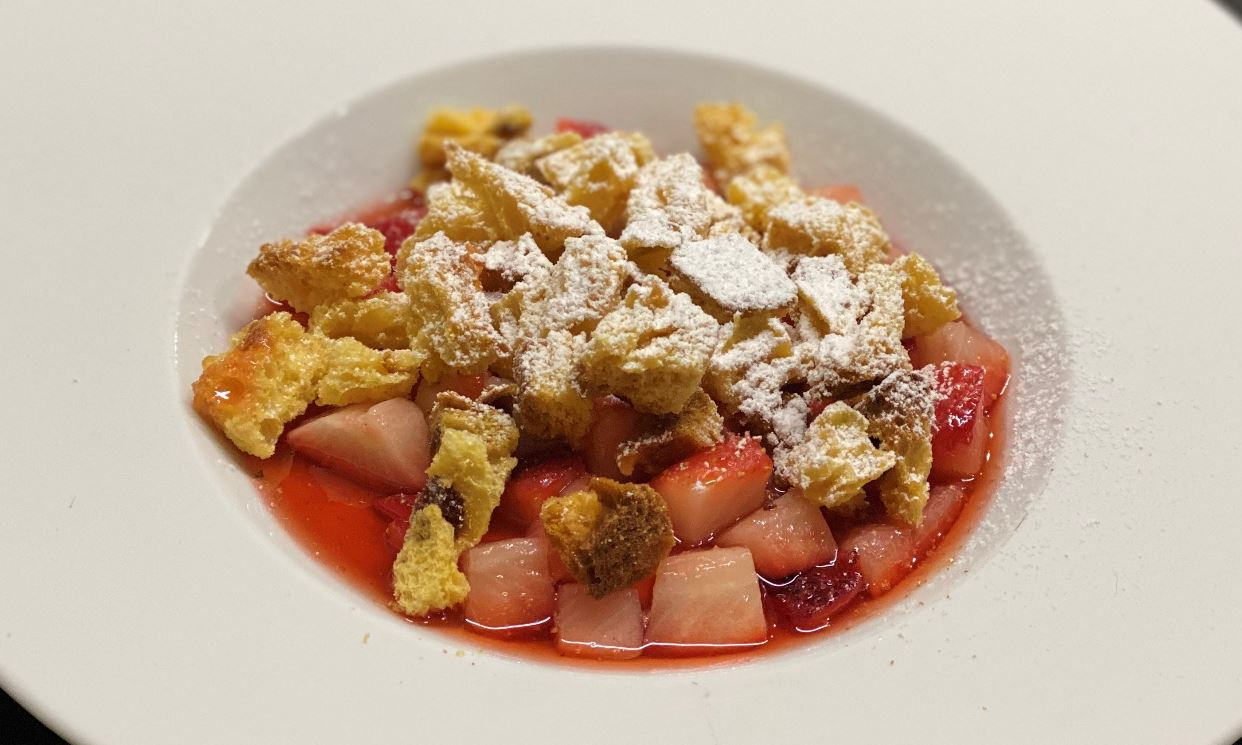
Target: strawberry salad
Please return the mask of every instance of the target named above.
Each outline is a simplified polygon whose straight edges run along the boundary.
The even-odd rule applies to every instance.
[[[239,449],[267,504],[295,538],[342,577],[413,622],[524,654],[613,662],[696,658],[786,647],[853,623],[923,580],[963,535],[999,473],[1009,358],[1004,348],[962,317],[955,294],[921,255],[899,252],[854,186],[803,187],[793,179],[784,131],[737,104],[702,104],[693,116],[703,155],[657,155],[645,136],[583,121],[559,119],[553,133],[532,138],[530,115],[522,107],[433,111],[417,144],[422,169],[403,193],[380,205],[261,248],[247,271],[267,293],[263,308],[222,353],[207,357],[193,389],[194,409]]]

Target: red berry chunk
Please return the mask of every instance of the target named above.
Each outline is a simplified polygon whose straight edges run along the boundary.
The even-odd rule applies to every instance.
[[[499,513],[515,525],[525,528],[538,518],[543,502],[549,498],[561,494],[566,487],[576,482],[585,472],[585,467],[581,459],[576,456],[562,456],[527,465],[514,474],[507,483],[499,505]]]
[[[555,132],[576,132],[584,138],[589,138],[602,133],[609,131],[608,126],[595,122],[565,118],[558,118],[555,123]]]
[[[779,498],[772,505],[758,509],[718,536],[714,545],[725,547],[744,546],[750,550],[757,570],[762,576],[774,579],[784,578],[802,570],[831,561],[836,552],[836,544],[828,525],[818,507],[802,497],[800,491],[793,491]]]
[[[593,598],[582,584],[565,584],[558,589],[556,600],[556,640],[558,651],[564,655],[603,659],[630,659],[641,655],[644,634],[643,617],[638,591],[632,588],[616,591],[600,599]]]
[[[629,480],[620,473],[617,463],[618,449],[622,443],[637,436],[640,426],[640,414],[627,403],[613,396],[594,399],[594,420],[583,445],[586,464],[592,474],[616,480]]]
[[[373,405],[357,404],[335,410],[299,425],[288,433],[287,442],[297,452],[320,464],[368,485],[407,492],[419,492],[426,480],[425,471],[430,462],[430,435],[421,409],[408,399],[394,398]]]
[[[373,503],[373,507],[382,515],[391,520],[409,520],[412,513],[417,494],[397,493],[376,499]]]
[[[874,597],[884,594],[899,582],[912,567],[914,559],[914,548],[911,529],[882,523],[862,525],[850,531],[840,543],[839,550],[843,556],[857,555],[857,567],[867,584],[867,592]]]
[[[657,570],[646,638],[650,644],[661,645],[664,652],[705,653],[761,644],[767,640],[767,628],[758,581],[749,550],[739,547],[688,551],[666,558]]]
[[[464,553],[461,567],[470,585],[470,591],[464,604],[464,614],[467,622],[474,630],[493,635],[508,637],[526,635],[543,627],[552,615],[554,604],[554,586],[548,571],[548,547],[546,542],[528,538],[515,538],[477,545]]]
[[[758,439],[735,436],[708,450],[699,452],[671,466],[654,478],[650,483],[666,500],[675,535],[686,544],[695,545],[704,541],[717,531],[728,526],[761,506],[765,499],[767,483],[774,467],[771,460]]]
[[[384,537],[385,544],[390,550],[394,557],[401,549],[404,543],[404,539],[409,527],[409,517],[402,519],[396,519],[390,522],[385,528]]]
[[[785,584],[769,590],[769,595],[781,611],[797,629],[804,631],[816,630],[827,625],[831,617],[849,605],[866,588],[863,576],[856,566],[856,559],[851,554],[847,561],[829,566],[818,566],[804,571]]]
[[[942,363],[936,370],[936,384],[940,396],[935,406],[936,427],[933,437],[933,473],[936,478],[946,479],[970,477],[979,472],[986,462],[989,434],[984,408],[985,372],[980,366],[957,363]]]
[[[988,411],[1003,391],[1008,381],[1010,364],[1008,353],[1001,345],[980,331],[961,321],[954,321],[943,326],[935,332],[915,339],[911,353],[911,360],[915,367],[944,362],[955,362],[982,367],[984,371],[984,389],[983,402],[984,410]]]
[[[433,409],[437,395],[441,392],[452,391],[472,399],[477,399],[482,393],[490,377],[486,374],[468,375],[455,374],[445,377],[435,383],[423,380],[419,385],[414,398],[415,403],[424,411],[429,412]]]
[[[912,536],[915,556],[922,557],[949,531],[961,512],[966,500],[966,489],[960,484],[932,486],[923,514],[923,522],[915,529]]]

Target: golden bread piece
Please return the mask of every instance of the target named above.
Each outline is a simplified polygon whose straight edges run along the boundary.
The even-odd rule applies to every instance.
[[[686,293],[703,309],[721,322],[729,322],[736,314],[753,315],[783,315],[794,308],[798,298],[798,289],[785,272],[746,238],[736,232],[684,243],[673,251],[669,259],[670,285],[675,289]]]
[[[375,403],[392,398],[407,397],[418,379],[420,366],[426,356],[411,349],[397,350],[379,350],[366,346],[352,337],[336,339],[324,339],[322,345],[326,362],[324,374],[318,381],[316,403],[321,405],[344,406],[357,403]]]
[[[498,165],[538,180],[542,178],[536,164],[541,158],[577,145],[584,140],[578,132],[566,131],[549,134],[533,140],[517,139],[510,141],[496,153],[494,160]]]
[[[318,305],[310,316],[309,331],[333,339],[352,337],[373,349],[407,349],[411,348],[410,325],[413,319],[408,295],[402,292],[384,292],[361,300],[349,299]]]
[[[194,409],[219,428],[240,450],[262,458],[273,456],[276,442],[285,424],[303,413],[316,394],[316,386],[325,369],[323,339],[305,332],[289,313],[278,312],[250,322],[232,337],[229,351],[204,358],[202,373],[192,386]]]
[[[945,324],[960,318],[961,314],[957,306],[956,292],[942,284],[939,275],[929,262],[916,252],[899,258],[892,265],[902,276],[902,290],[905,318],[903,337],[908,338],[932,333]]]
[[[513,290],[500,305],[516,319],[519,334],[526,339],[539,338],[557,329],[576,334],[592,331],[603,317],[620,303],[625,283],[631,276],[633,268],[618,242],[604,235],[567,239],[564,251],[546,278]]]
[[[480,278],[481,262],[469,245],[454,241],[440,232],[429,239],[415,243],[407,240],[398,268],[404,289],[411,301],[415,346],[429,350],[431,364],[425,374],[434,381],[448,369],[463,374],[482,373],[493,362],[507,353],[504,340],[493,327],[488,299],[482,290]]]
[[[552,270],[553,264],[542,252],[529,234],[525,234],[516,240],[495,242],[488,247],[482,256],[483,273],[481,279],[484,291],[509,292],[517,283],[525,281],[531,283],[544,279]]]
[[[515,375],[518,391],[515,413],[523,432],[542,439],[563,439],[575,444],[585,436],[593,420],[593,407],[578,385],[578,362],[587,344],[584,335],[575,335],[564,329],[557,329],[542,337],[533,339],[525,344],[515,358]]]
[[[418,145],[419,158],[424,167],[430,169],[444,168],[446,162],[446,143],[454,143],[465,149],[490,158],[508,141],[525,133],[532,123],[531,115],[524,107],[512,105],[493,110],[481,108],[466,109],[434,108],[426,120]]]
[[[584,206],[589,210],[593,219],[606,229],[618,224],[625,210],[627,198],[636,181],[639,168],[655,158],[650,141],[640,133],[609,132],[587,139],[578,144],[546,156],[535,163],[543,182],[549,184],[568,204]]]
[[[598,598],[631,585],[651,575],[673,547],[674,535],[664,499],[648,485],[623,483],[603,478],[592,478],[589,490],[549,499],[542,506],[540,517],[552,545],[576,580],[586,585],[591,595]]]
[[[672,251],[685,242],[705,238],[712,234],[714,226],[721,226],[716,232],[735,232],[745,226],[741,214],[705,185],[703,169],[691,155],[682,153],[648,163],[639,172],[626,204],[626,224],[619,240],[630,258],[644,271],[650,273],[660,272]]]
[[[516,459],[508,456],[489,457],[489,442],[482,436],[463,429],[441,428],[437,448],[427,471],[428,478],[435,478],[461,496],[463,506],[463,523],[457,532],[457,547],[459,552],[477,544],[487,530],[491,516],[500,499],[509,475],[516,463]]]
[[[761,166],[769,166],[784,174],[790,170],[790,155],[783,128],[778,122],[757,130],[757,117],[750,109],[738,103],[703,103],[696,107],[694,113],[694,126],[717,184],[728,185],[734,177],[745,174]]]
[[[645,477],[651,476],[692,453],[712,447],[723,440],[724,421],[711,397],[700,388],[690,399],[679,413],[652,418],[636,438],[623,442],[617,449],[617,467],[623,475]]]
[[[805,194],[795,181],[782,171],[770,166],[760,166],[745,174],[737,176],[727,183],[726,196],[729,203],[739,208],[744,219],[753,229],[761,233],[767,230],[771,210],[777,206],[805,198]]]
[[[552,190],[530,178],[486,160],[450,143],[447,147],[449,171],[481,199],[486,212],[498,226],[497,240],[513,240],[528,232],[548,257],[554,259],[559,256],[567,239],[589,235],[603,235],[603,230],[584,207],[570,205],[555,195]]]
[[[385,239],[383,233],[355,223],[346,223],[326,235],[311,234],[299,241],[284,240],[262,245],[259,254],[248,266],[247,273],[258,282],[271,298],[285,302],[298,311],[309,313],[319,304],[364,296],[374,290],[390,271],[390,259],[384,249]]]
[[[844,402],[838,401],[828,406],[812,422],[803,441],[790,448],[777,451],[776,471],[793,486],[801,488],[807,499],[828,508],[850,507],[863,497],[863,487],[883,474],[897,462],[897,456],[891,452],[879,449],[873,445],[869,436],[867,419]]]
[[[783,422],[777,416],[783,409],[786,398],[782,389],[788,384],[797,380],[801,373],[801,360],[795,353],[793,341],[785,324],[769,316],[740,316],[732,322],[722,326],[717,336],[717,344],[704,379],[704,387],[729,414],[736,416],[759,432],[767,433],[782,428]]]
[[[399,277],[404,255],[408,246],[442,232],[452,240],[480,245],[497,240],[501,232],[501,228],[493,217],[489,215],[482,199],[460,181],[432,184],[426,191],[428,212],[418,223],[412,237],[405,242],[398,254],[397,270]]]
[[[518,445],[519,431],[512,417],[498,408],[469,398],[453,391],[446,391],[438,394],[429,419],[430,428],[433,434],[433,441],[437,441],[444,429],[455,429],[470,432],[480,437],[486,442],[489,459],[496,460],[511,455]]]
[[[882,449],[896,455],[896,464],[877,481],[881,501],[889,515],[915,526],[920,524],[929,493],[928,478],[932,463],[932,433],[936,392],[934,377],[930,369],[898,371],[890,375],[867,393],[855,408],[869,420],[869,435],[879,441]]]
[[[603,318],[593,332],[580,361],[582,384],[594,394],[612,394],[624,397],[639,411],[656,414],[671,414],[679,412],[699,388],[715,343],[717,323],[684,294],[674,292],[657,277],[645,277],[641,282],[630,287],[621,305]]]
[[[433,504],[417,510],[412,514],[403,545],[394,562],[392,572],[395,601],[400,610],[409,615],[419,616],[456,606],[465,599],[470,589],[467,579],[458,567],[458,549],[456,545],[454,527],[442,516],[440,508]]]
[[[801,259],[793,277],[800,288],[804,310],[798,328],[802,338],[798,345],[798,353],[803,357],[807,383],[815,396],[831,397],[859,384],[875,382],[896,371],[910,368],[909,355],[901,343],[904,320],[904,309],[901,292],[901,274],[889,264],[875,263],[861,274],[852,286],[845,279],[844,264],[837,264],[837,257],[829,256],[813,260]],[[800,271],[805,263],[816,271]]]
[[[850,273],[857,276],[874,264],[884,262],[889,253],[890,241],[872,212],[864,207],[853,203],[845,205],[823,197],[807,197],[773,206],[768,213],[768,223],[763,245],[764,250],[775,253],[789,253],[807,256],[839,255]]]

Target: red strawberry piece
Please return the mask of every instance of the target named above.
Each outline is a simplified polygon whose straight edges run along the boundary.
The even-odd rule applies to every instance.
[[[654,586],[647,632],[647,643],[660,646],[662,652],[701,654],[763,644],[767,638],[767,628],[758,581],[749,550],[736,547],[682,552],[664,559],[658,570]]]
[[[425,471],[430,462],[430,434],[421,409],[408,399],[395,398],[372,405],[357,404],[337,409],[303,423],[288,433],[287,440],[294,451],[327,468],[334,470],[355,480],[375,487],[398,490],[409,493],[420,491],[426,480]]]
[[[731,436],[719,445],[692,455],[662,472],[649,482],[666,500],[675,535],[685,544],[696,545],[760,507],[765,500],[767,483],[774,464],[757,438]]]
[[[566,132],[570,131],[578,133],[585,139],[609,131],[608,126],[595,122],[566,118],[558,118],[555,123],[555,132]]]
[[[518,527],[525,528],[538,519],[543,502],[550,497],[557,496],[586,473],[582,459],[576,456],[559,456],[526,465],[512,475],[506,486],[499,505],[499,513]]]
[[[643,616],[637,590],[630,588],[616,591],[598,599],[591,596],[586,586],[579,584],[564,584],[557,589],[555,620],[557,649],[562,655],[602,659],[631,659],[641,654],[644,640]]]
[[[594,419],[583,444],[583,451],[587,468],[592,474],[616,480],[629,480],[619,472],[617,464],[618,447],[624,442],[637,436],[641,425],[641,415],[626,402],[613,395],[594,399]]]
[[[849,555],[845,561],[830,565],[814,567],[802,572],[786,583],[768,590],[769,596],[781,611],[797,629],[804,631],[816,630],[827,625],[831,617],[848,606],[863,592],[865,585],[862,573],[858,570],[855,556]]]
[[[990,439],[985,408],[985,371],[980,366],[957,363],[943,363],[935,369],[936,385],[939,396],[935,406],[935,430],[933,436],[933,476],[939,479],[967,478],[979,472],[985,464]]]
[[[860,526],[848,532],[839,544],[840,555],[849,556],[854,553],[857,557],[857,567],[867,584],[867,592],[874,597],[884,594],[899,582],[912,567],[914,559],[913,529],[882,523],[873,523]]]
[[[529,635],[546,626],[554,611],[554,586],[548,570],[548,545],[544,542],[529,538],[513,538],[478,545],[465,552],[462,559],[462,570],[470,584],[470,591],[464,604],[464,615],[469,627],[482,633],[504,637]]]
[[[915,367],[944,362],[955,362],[982,367],[984,371],[984,386],[983,403],[985,411],[989,411],[996,399],[1001,395],[1008,381],[1010,366],[1009,356],[1004,347],[977,329],[961,321],[954,321],[943,326],[935,332],[915,339],[911,359]]]
[[[926,506],[923,511],[923,522],[915,529],[912,536],[915,556],[921,558],[950,530],[960,514],[966,502],[966,490],[960,483],[932,486]]]
[[[836,543],[819,507],[802,497],[800,491],[791,491],[768,506],[761,507],[719,535],[714,542],[718,547],[745,546],[750,550],[757,570],[764,577],[779,579],[832,560],[836,553]]]

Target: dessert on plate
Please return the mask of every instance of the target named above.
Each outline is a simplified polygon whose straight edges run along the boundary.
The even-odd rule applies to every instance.
[[[323,561],[412,620],[506,640],[510,648],[613,661],[740,652],[840,626],[927,562],[969,503],[979,502],[1001,439],[993,436],[1010,367],[1005,349],[962,318],[955,293],[923,256],[898,250],[857,189],[842,185],[808,187],[795,180],[784,131],[736,103],[697,106],[692,119],[704,154],[658,153],[646,135],[568,119],[538,137],[524,108],[434,111],[416,145],[422,168],[402,195],[345,220],[262,245],[246,271],[266,292],[265,308],[219,354],[207,357],[193,389],[193,408],[244,453],[266,500],[294,535]]]

